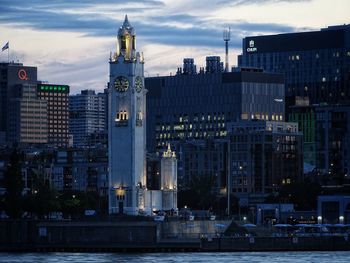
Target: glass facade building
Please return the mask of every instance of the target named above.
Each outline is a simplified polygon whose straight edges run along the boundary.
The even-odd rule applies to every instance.
[[[349,156],[350,142],[350,105],[313,105],[309,106],[298,106],[292,107],[288,118],[300,124],[304,135],[305,162],[313,165],[316,173],[321,181],[326,185],[343,185],[349,183],[350,155]]]
[[[173,76],[146,78],[145,84],[148,91],[147,98],[147,146],[148,152],[154,152],[165,148],[167,144],[182,141],[200,140],[225,138],[227,134],[226,123],[242,119],[255,119],[284,121],[284,80],[282,75],[254,71],[243,68],[240,72],[201,74],[180,74]]]
[[[243,39],[243,48],[242,53],[238,58],[238,67],[256,67],[264,69],[268,72],[283,73],[285,78],[285,88],[287,102],[286,106],[294,105],[293,98],[296,96],[309,97],[311,104],[326,102],[327,103],[341,103],[350,101],[350,25],[327,27],[319,31],[309,32],[247,37]]]
[[[107,102],[106,97],[106,93],[100,93],[96,94],[94,90],[82,90],[81,94],[73,95],[69,97],[69,131],[72,136],[73,134],[73,144],[76,146],[87,146],[89,143],[89,139],[93,134],[98,133],[107,133],[106,110]]]
[[[234,122],[228,125],[230,133],[230,151],[229,151],[231,191],[245,203],[255,203],[264,202],[266,197],[274,192],[278,191],[281,186],[301,181],[303,178],[303,148],[302,133],[298,131],[298,123],[277,122],[260,120],[258,121],[244,121]]]
[[[225,193],[228,170],[227,159],[228,149],[227,145],[228,137],[227,124],[234,121],[245,120],[265,120],[284,121],[284,80],[282,74],[272,74],[253,69],[242,69],[237,72],[205,71],[201,70],[199,74],[189,74],[187,70],[174,76],[154,77],[145,79],[145,84],[147,91],[147,152],[162,152],[169,142],[176,151],[178,160],[178,182],[180,188],[187,184],[196,176],[203,177],[212,176],[216,179],[212,190],[219,195]],[[190,61],[192,66],[194,61]]]

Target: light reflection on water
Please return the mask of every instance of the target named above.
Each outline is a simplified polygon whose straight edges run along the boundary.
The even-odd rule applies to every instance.
[[[211,262],[216,263],[227,262],[267,262],[272,263],[276,262],[297,263],[305,262],[324,263],[350,263],[350,251],[345,252],[245,252],[223,253],[144,253],[123,254],[117,253],[0,253],[0,262],[13,263],[63,263],[67,262],[71,263],[75,262],[94,263],[106,263],[123,262],[127,263],[136,262],[146,263],[175,262],[193,262],[197,263],[204,262]]]

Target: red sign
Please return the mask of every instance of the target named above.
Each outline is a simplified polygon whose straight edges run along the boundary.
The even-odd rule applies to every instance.
[[[24,69],[20,69],[18,72],[18,78],[21,80],[28,80],[28,76],[26,71]]]

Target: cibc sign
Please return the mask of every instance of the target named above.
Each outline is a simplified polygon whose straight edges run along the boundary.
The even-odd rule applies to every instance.
[[[254,40],[250,40],[249,43],[249,47],[247,48],[247,52],[257,52],[257,47],[255,47],[255,43]]]

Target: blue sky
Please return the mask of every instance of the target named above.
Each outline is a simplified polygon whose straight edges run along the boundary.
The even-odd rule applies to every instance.
[[[224,47],[222,36],[223,29],[229,26],[231,30],[230,53],[230,64],[235,65],[237,56],[240,52],[243,37],[250,35],[261,35],[312,30],[318,30],[329,25],[344,24],[350,23],[350,1],[346,0],[206,0],[199,1],[185,0],[131,0],[126,1],[112,0],[81,0],[77,1],[57,0],[0,0],[0,41],[4,44],[10,40],[10,58],[28,65],[37,66],[40,79],[52,83],[69,84],[74,94],[85,88],[100,90],[104,88],[108,79],[108,59],[110,51],[114,51],[117,31],[124,19],[124,15],[128,13],[129,20],[136,30],[137,36],[137,49],[144,52],[146,61],[145,68],[145,76],[165,75],[174,74],[177,67],[181,66],[184,57],[194,57],[197,67],[204,66],[206,55],[218,55],[223,57]],[[7,60],[7,52],[1,52],[0,60]]]

